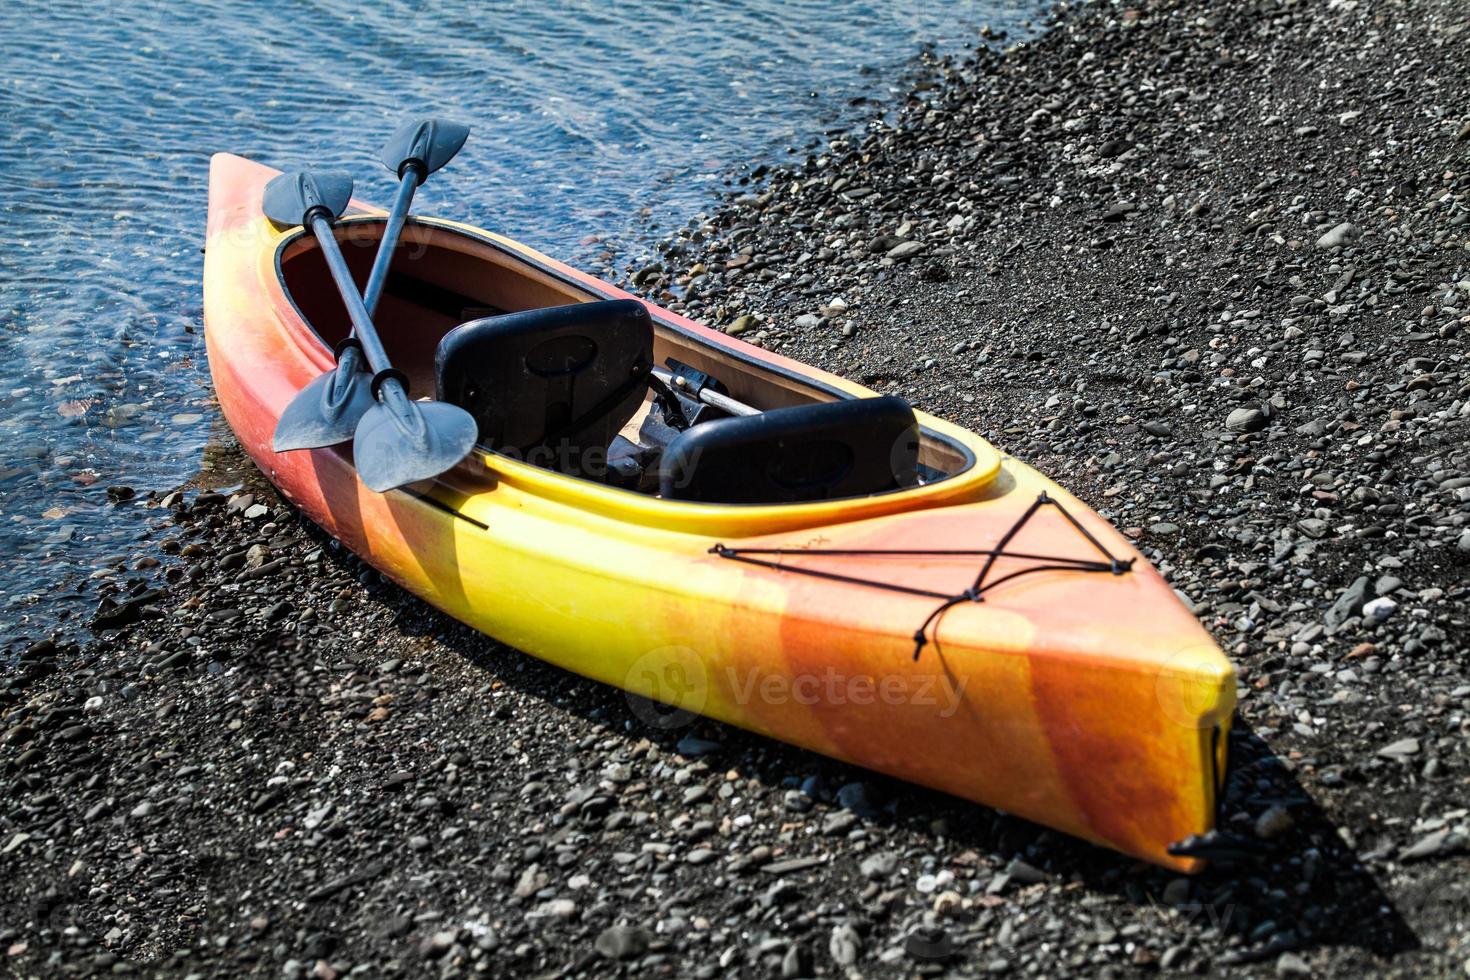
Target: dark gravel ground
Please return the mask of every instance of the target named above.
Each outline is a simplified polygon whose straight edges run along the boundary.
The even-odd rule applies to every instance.
[[[769,175],[631,271],[639,288],[710,322],[965,422],[1058,479],[1135,536],[1237,660],[1242,693],[1222,823],[1252,845],[1193,880],[1178,877],[998,814],[707,723],[667,731],[619,692],[572,677],[463,629],[382,580],[284,507],[253,473],[239,494],[115,495],[139,516],[138,552],[99,574],[98,638],[34,642],[0,675],[0,964],[16,975],[115,973],[311,976],[484,972],[547,975],[1234,974],[1460,976],[1470,967],[1467,616],[1470,597],[1470,387],[1462,331],[1470,319],[1470,8],[1454,0],[1165,1],[1076,6],[1034,44],[934,64],[896,114]],[[215,463],[245,468],[228,442]]]

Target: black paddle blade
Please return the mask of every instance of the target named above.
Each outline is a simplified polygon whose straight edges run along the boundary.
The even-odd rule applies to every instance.
[[[323,374],[299,391],[280,418],[274,432],[273,447],[275,452],[322,448],[353,440],[361,418],[375,403],[371,389],[372,374],[362,369],[362,357],[355,347],[348,347],[334,369]]]
[[[468,412],[456,406],[437,401],[413,402],[399,389],[395,396],[384,390],[384,399],[367,411],[357,428],[353,446],[354,460],[360,479],[370,489],[379,493],[436,476],[452,468],[470,452],[478,437],[477,424]],[[397,383],[389,381],[384,388]]]
[[[422,119],[408,122],[398,129],[380,151],[380,160],[401,178],[408,164],[416,164],[418,184],[422,184],[428,175],[438,170],[457,154],[471,132],[467,126],[439,119]]]
[[[263,196],[262,209],[268,219],[279,227],[308,224],[313,213],[318,212],[331,219],[339,217],[349,205],[353,189],[353,181],[349,176],[338,174],[316,174],[304,171],[278,175],[267,184]]]

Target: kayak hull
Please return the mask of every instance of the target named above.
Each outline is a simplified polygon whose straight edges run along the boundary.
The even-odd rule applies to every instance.
[[[297,391],[332,363],[330,349],[303,319],[280,277],[280,257],[290,238],[259,216],[260,189],[276,171],[223,153],[212,162],[205,282],[206,342],[221,409],[248,454],[287,499],[353,552],[424,601],[512,647],[651,701],[638,709],[652,725],[679,725],[701,714],[851,763],[998,808],[1161,865],[1193,872],[1201,862],[1168,853],[1170,843],[1211,829],[1234,698],[1234,672],[1214,642],[1125,538],[1063,489],[969,433],[924,415],[922,425],[963,447],[970,461],[964,473],[920,489],[852,502],[756,507],[673,504],[560,476],[480,451],[439,481],[376,495],[357,480],[348,446],[278,454],[270,448],[276,420]],[[1044,493],[1061,506],[1040,509],[1014,540],[1028,552],[1097,557],[1066,516],[1071,514],[1109,553],[1133,565],[1118,574],[1057,571],[1024,576],[940,615],[916,658],[914,633],[938,605],[937,599],[731,560],[712,548],[815,548],[810,559],[779,557],[789,565],[956,594],[972,583],[982,559],[970,557],[818,557],[816,550],[992,548]],[[589,298],[627,298],[627,294],[513,242],[451,222],[410,224],[416,234],[465,237]],[[835,394],[865,396],[872,392],[651,307],[659,328],[805,378]]]

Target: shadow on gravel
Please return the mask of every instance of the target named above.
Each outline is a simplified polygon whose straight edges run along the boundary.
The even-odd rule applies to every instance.
[[[1217,863],[1193,881],[1191,911],[1205,916],[1225,933],[1243,937],[1247,948],[1226,958],[1235,962],[1251,962],[1291,950],[1309,950],[1324,947],[1355,947],[1384,958],[1419,949],[1419,941],[1335,823],[1300,783],[1289,766],[1249,724],[1237,717],[1232,735],[1230,769],[1221,809],[1222,829],[1235,831],[1246,838],[1273,835],[1258,858]]]
[[[813,850],[831,853],[830,861],[804,872],[838,884],[860,878],[858,852],[840,853],[849,825],[876,829],[883,848],[943,853],[949,864],[975,867],[985,895],[996,903],[1041,884],[1090,921],[1095,915],[1119,931],[1137,923],[1157,939],[1190,947],[1221,965],[1253,963],[1327,947],[1354,948],[1383,959],[1419,949],[1419,941],[1335,824],[1261,735],[1237,716],[1231,738],[1231,765],[1221,806],[1221,828],[1262,852],[1216,863],[1204,873],[1186,878],[988,808],[886,777],[701,717],[670,716],[664,708],[506,648],[392,586],[378,596],[397,609],[392,625],[406,635],[436,637],[452,652],[521,694],[637,740],[644,737],[667,752],[685,754],[679,743],[690,735],[706,743],[699,751],[713,767],[734,768],[786,799],[795,792],[810,799],[810,821],[844,828],[815,839]],[[1095,905],[1104,895],[1119,905]]]
[[[1232,738],[1232,770],[1222,812],[1240,814],[1227,829],[1254,840],[1254,826],[1269,810],[1282,829],[1259,856],[1216,862],[1206,873],[1187,879],[991,809],[891,779],[704,718],[671,729],[645,723],[659,713],[640,699],[580,678],[524,655],[525,666],[507,668],[507,649],[462,627],[440,634],[454,651],[523,693],[675,753],[682,738],[693,735],[721,746],[706,760],[715,766],[738,767],[744,777],[758,779],[775,793],[796,790],[813,798],[815,820],[846,809],[902,838],[885,844],[934,849],[944,839],[964,863],[976,859],[997,869],[986,893],[1004,896],[1040,883],[1052,888],[1076,882],[1075,902],[1089,893],[1109,895],[1126,906],[1109,916],[1116,929],[1134,924],[1209,948],[1213,935],[1227,947],[1215,952],[1215,963],[1251,963],[1325,947],[1353,947],[1383,959],[1418,949],[1418,939],[1333,823],[1260,736],[1238,718]],[[841,835],[821,838],[821,850],[840,849]],[[860,855],[852,854],[845,877],[856,876]]]

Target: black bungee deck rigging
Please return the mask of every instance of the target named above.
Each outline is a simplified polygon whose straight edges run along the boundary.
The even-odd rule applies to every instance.
[[[1132,570],[1135,559],[1118,559],[1057,500],[1042,492],[992,549],[828,549],[806,548],[733,548],[717,542],[708,552],[723,558],[780,571],[940,600],[939,604],[915,632],[913,658],[917,661],[942,615],[952,607],[967,602],[984,602],[986,593],[1005,583],[1029,574],[1048,571],[1068,571],[1122,575]],[[797,556],[864,557],[982,557],[986,560],[970,587],[959,593],[953,594],[903,584],[783,563],[780,558]],[[1103,558],[1095,559],[1047,555],[1007,550],[1007,546],[1037,513],[1045,507],[1053,507]],[[991,579],[990,574],[1000,558],[1027,560],[1037,563]]]

